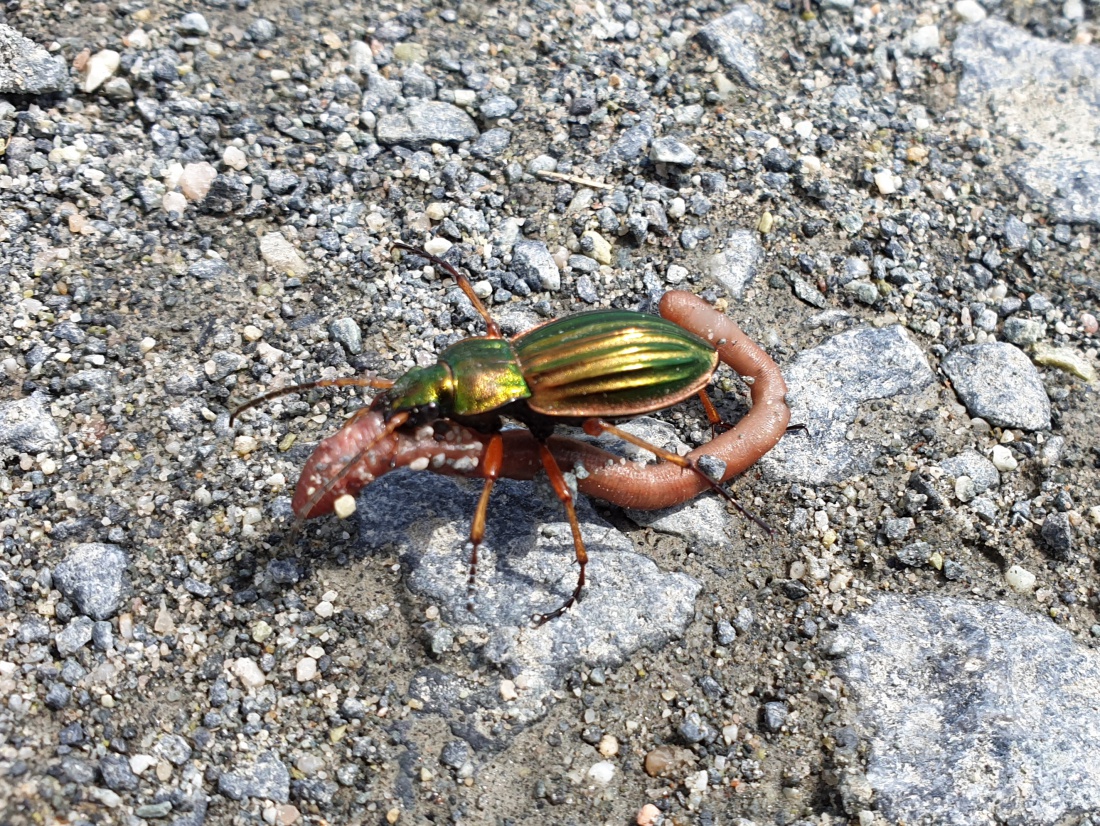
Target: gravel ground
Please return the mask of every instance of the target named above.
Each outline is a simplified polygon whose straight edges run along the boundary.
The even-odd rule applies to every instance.
[[[1100,69],[1095,4],[786,2],[512,3],[57,2],[26,0],[0,10],[0,269],[7,298],[0,307],[0,823],[257,823],[682,824],[1095,823],[1100,816],[1100,675],[1098,330]],[[232,406],[287,383],[367,373],[396,377],[484,327],[452,280],[392,253],[394,240],[419,243],[463,266],[506,333],[597,306],[651,311],[666,288],[690,289],[732,315],[783,367],[796,430],[731,488],[774,532],[770,535],[711,496],[656,514],[580,502],[592,581],[577,608],[538,629],[523,620],[569,593],[575,574],[568,528],[546,482],[503,484],[494,499],[472,615],[465,607],[465,538],[478,486],[427,474],[397,473],[363,491],[355,520],[319,519],[291,531],[290,493],[310,449],[364,403],[362,394],[319,391],[267,401],[229,426]],[[659,445],[682,451],[710,437],[701,408],[688,404],[631,425]],[[745,386],[723,368],[712,389],[727,419],[744,412]]]

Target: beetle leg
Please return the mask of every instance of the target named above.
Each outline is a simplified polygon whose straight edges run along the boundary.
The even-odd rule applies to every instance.
[[[474,308],[486,322],[487,327],[486,338],[502,338],[501,330],[475,292],[468,278],[447,261],[422,249],[399,242],[395,242],[393,246],[410,252],[445,270],[456,282],[470,301]]]
[[[231,427],[241,413],[266,401],[286,395],[297,393],[316,388],[341,387],[368,387],[374,389],[389,389],[395,384],[392,380],[374,377],[365,377],[358,376],[332,379],[324,379],[306,383],[289,386],[267,392],[248,401],[231,412],[229,423]]]
[[[478,549],[484,537],[489,502],[492,489],[499,475],[503,459],[503,441],[500,433],[493,433],[482,455],[481,466],[485,481],[471,524],[469,536],[469,546],[470,552],[467,585],[467,610],[472,613],[474,609],[474,597],[478,556]]]
[[[703,407],[712,431],[713,437],[734,427],[733,424],[722,419],[714,404],[707,394],[705,390],[700,390],[697,395]]]
[[[596,418],[589,418],[583,424],[583,429],[588,435],[596,437],[604,433],[609,433],[629,443],[655,454],[658,458],[690,471],[706,482],[707,486],[725,498],[741,513],[743,517],[752,521],[770,534],[774,533],[772,529],[758,517],[745,509],[728,491],[701,469],[695,459],[672,453],[656,446],[622,429]]]
[[[539,441],[539,452],[542,463],[554,490],[565,509],[571,528],[577,562],[579,566],[578,581],[570,597],[557,609],[547,614],[536,614],[532,618],[535,625],[540,626],[548,621],[564,614],[577,600],[585,583],[585,570],[588,558],[570,490],[563,474],[552,453],[545,443]]]

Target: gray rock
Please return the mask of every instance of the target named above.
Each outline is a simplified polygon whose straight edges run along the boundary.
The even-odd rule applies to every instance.
[[[73,618],[65,628],[56,635],[55,642],[59,655],[63,658],[68,657],[80,650],[92,640],[93,630],[93,620],[86,616],[81,615]]]
[[[452,740],[445,744],[442,749],[440,755],[440,764],[456,770],[461,768],[470,758],[470,749],[467,743],[461,740]]]
[[[267,751],[260,754],[253,763],[230,772],[222,772],[218,778],[218,791],[232,800],[242,800],[247,797],[265,799],[284,804],[289,798],[290,773],[275,751]]]
[[[901,564],[910,567],[921,567],[927,563],[933,551],[932,547],[929,543],[921,541],[917,541],[904,546],[896,552],[896,557]]]
[[[866,779],[874,791],[877,811],[889,822],[989,825],[1002,823],[1053,824],[1076,813],[1100,810],[1100,761],[1095,760],[1095,745],[1100,737],[1100,654],[1075,643],[1071,635],[1048,621],[998,604],[955,599],[881,596],[869,610],[848,617],[831,650],[845,654],[839,668],[857,704],[856,729],[869,745]],[[850,799],[850,814],[862,806]]]
[[[277,26],[271,21],[262,17],[257,17],[252,21],[247,30],[247,34],[255,44],[261,44],[269,42],[277,36],[278,32]]]
[[[954,45],[954,56],[964,69],[959,85],[959,104],[974,111],[973,117],[980,122],[994,121],[992,128],[1011,128],[1015,134],[1040,147],[1038,151],[1008,170],[1027,196],[1049,204],[1052,222],[1100,224],[1100,163],[1095,150],[1095,137],[1100,121],[1100,49],[1094,46],[1072,45],[1034,36],[1005,22],[991,18],[959,29]],[[1080,90],[1079,94],[1065,94],[1066,88]]]
[[[43,618],[33,614],[24,617],[20,623],[16,635],[16,639],[22,644],[46,642],[49,638],[50,630],[48,625]]]
[[[862,103],[859,87],[851,84],[843,84],[838,86],[834,92],[831,102],[833,106],[843,110],[854,109],[860,107]]]
[[[693,149],[677,139],[669,137],[664,137],[653,140],[650,152],[650,159],[657,163],[667,163],[682,166],[689,166],[695,162],[697,155]]]
[[[52,56],[44,49],[10,26],[0,23],[0,94],[27,95],[41,95],[61,92],[68,94],[72,88],[66,63],[61,57]]]
[[[349,355],[356,355],[362,352],[362,333],[358,324],[353,318],[345,317],[333,321],[330,325],[330,333],[335,341],[339,343]]]
[[[872,442],[852,438],[848,433],[861,403],[918,391],[934,382],[934,376],[920,348],[911,342],[903,328],[895,326],[879,329],[865,328],[845,332],[832,337],[819,346],[804,352],[783,372],[789,388],[787,397],[792,413],[791,422],[805,424],[806,432],[789,434],[758,463],[769,478],[813,483],[836,482],[869,468],[879,449]]]
[[[915,521],[910,517],[898,517],[884,520],[883,527],[883,533],[888,541],[897,542],[905,539],[915,528]]]
[[[755,231],[744,229],[734,229],[729,234],[721,251],[713,256],[708,263],[711,275],[732,297],[742,298],[746,289],[758,272],[758,268],[764,257],[764,250]]]
[[[1028,245],[1030,232],[1026,224],[1014,215],[1010,215],[1006,219],[1002,229],[1002,233],[1005,247],[1011,251],[1017,251],[1025,249]]]
[[[1070,558],[1073,547],[1072,527],[1070,523],[1068,514],[1062,512],[1049,514],[1045,519],[1040,532],[1043,541],[1050,554],[1057,559],[1066,560]]]
[[[407,588],[426,602],[440,606],[443,621],[470,639],[486,640],[475,656],[489,666],[505,667],[524,688],[507,707],[514,732],[546,714],[545,700],[571,669],[596,666],[615,667],[642,647],[655,649],[683,633],[692,616],[699,584],[683,574],[663,573],[651,560],[634,552],[630,540],[598,518],[583,496],[576,507],[589,554],[588,581],[580,601],[564,615],[535,628],[530,617],[558,607],[573,590],[577,574],[571,533],[560,504],[548,487],[502,479],[494,489],[475,582],[475,611],[467,611],[468,552],[464,549],[470,521],[482,486],[480,481],[455,480],[431,474],[398,471],[365,488],[358,501],[359,536],[364,547],[397,554],[405,571]],[[471,728],[496,718],[502,702],[498,691],[467,683],[453,675],[427,669],[418,676],[410,690],[430,710],[449,715],[463,710]]]
[[[201,13],[195,12],[191,12],[183,15],[177,23],[176,28],[182,35],[199,36],[204,36],[210,33],[210,29],[209,24]]]
[[[749,88],[759,88],[761,80],[759,76],[760,66],[756,49],[748,41],[749,36],[763,33],[763,21],[746,3],[734,7],[732,11],[702,28],[696,36],[705,49],[716,56],[725,68],[736,73]]]
[[[513,249],[511,267],[513,273],[524,280],[532,289],[552,291],[560,290],[561,278],[557,265],[545,244],[540,241],[523,240],[516,243]]]
[[[625,130],[608,153],[607,160],[611,162],[633,162],[642,156],[653,139],[654,129],[652,124],[646,120]]]
[[[275,194],[281,195],[292,191],[297,188],[300,179],[295,173],[282,169],[272,169],[267,172],[267,184],[269,189]]]
[[[97,543],[87,543],[75,546],[53,570],[53,584],[73,605],[77,612],[95,620],[105,620],[115,615],[130,590],[130,583],[126,572],[129,562],[126,552],[114,545]]]
[[[997,469],[990,460],[973,450],[967,450],[955,456],[939,462],[939,467],[949,476],[956,479],[963,476],[969,477],[972,481],[974,493],[981,493],[1000,483],[1000,475]]]
[[[510,144],[512,135],[511,131],[503,128],[494,128],[488,130],[480,135],[470,148],[471,154],[478,158],[487,159],[496,157],[502,154]]]
[[[156,754],[176,766],[181,766],[190,759],[192,752],[191,747],[183,737],[173,734],[166,734],[161,736],[155,747]]]
[[[790,714],[790,710],[786,703],[778,701],[772,701],[764,704],[762,708],[762,721],[764,729],[770,732],[777,732],[781,730]]]
[[[480,112],[483,117],[493,119],[507,117],[514,113],[518,107],[516,101],[505,95],[494,95],[480,105]]]
[[[411,147],[419,147],[434,143],[456,144],[464,141],[477,139],[479,132],[476,125],[467,113],[453,104],[437,101],[421,101],[411,106],[403,112],[380,116],[376,126],[376,136],[379,143],[386,145],[398,144]]]
[[[230,267],[225,261],[218,259],[202,258],[191,264],[188,269],[188,275],[201,280],[213,280],[224,275],[230,274]]]
[[[984,418],[995,426],[1020,428],[1028,430],[1042,430],[1050,427],[1050,403],[1037,370],[1023,352],[1009,344],[997,342],[960,347],[943,359],[942,368],[951,380],[957,394],[972,416]]]
[[[99,773],[105,786],[114,791],[131,791],[136,790],[140,782],[138,777],[132,770],[126,757],[119,754],[106,754],[100,760],[98,766]]]
[[[711,739],[715,736],[715,732],[703,722],[702,717],[696,712],[689,712],[677,728],[677,732],[684,741],[691,744],[698,743]]]
[[[1004,337],[1011,343],[1021,347],[1030,345],[1035,343],[1043,337],[1045,330],[1045,326],[1041,321],[1016,317],[1006,319],[1003,328]]]
[[[737,633],[735,628],[726,620],[719,620],[715,626],[715,637],[719,645],[726,646],[731,645],[736,639]]]
[[[45,405],[46,397],[42,392],[36,392],[29,396],[0,404],[0,444],[15,451],[33,454],[47,451],[58,446],[61,438],[61,432]]]

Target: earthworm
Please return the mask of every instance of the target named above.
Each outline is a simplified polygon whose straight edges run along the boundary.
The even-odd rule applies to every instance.
[[[355,496],[360,489],[391,470],[402,467],[470,478],[483,478],[481,457],[492,437],[445,419],[413,430],[395,430],[387,434],[385,420],[379,411],[362,409],[340,431],[320,443],[304,467],[291,505],[298,518],[307,519],[331,512],[335,501],[345,495]],[[661,315],[710,342],[718,351],[720,360],[751,381],[752,409],[735,426],[692,451],[688,458],[698,460],[708,456],[725,464],[720,480],[725,481],[746,470],[773,447],[784,434],[791,414],[785,400],[786,386],[776,363],[731,320],[692,293],[673,291],[665,294],[660,303]],[[683,503],[708,489],[709,484],[696,473],[666,461],[643,466],[573,437],[551,436],[547,443],[558,464],[565,469],[585,469],[578,477],[579,491],[618,506],[643,510],[659,509]],[[504,456],[499,475],[515,479],[531,479],[542,469],[537,440],[527,429],[503,430]]]

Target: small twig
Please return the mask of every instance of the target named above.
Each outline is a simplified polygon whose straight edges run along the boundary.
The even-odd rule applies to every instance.
[[[613,185],[603,183],[583,176],[579,176],[547,170],[539,170],[536,174],[539,178],[561,181],[571,182],[576,184],[610,191],[614,189]]]

